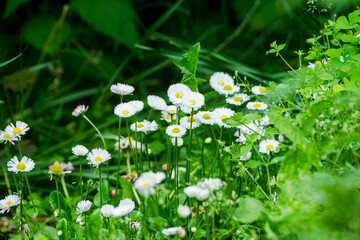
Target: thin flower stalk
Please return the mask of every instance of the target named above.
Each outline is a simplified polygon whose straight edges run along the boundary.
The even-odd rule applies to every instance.
[[[192,132],[193,114],[193,108],[191,111],[190,120],[191,118],[189,133],[189,139],[187,153],[186,162],[187,160],[186,171],[186,182],[189,182],[190,180],[191,156],[192,138]],[[175,145],[177,149],[177,137],[176,139],[176,143]]]
[[[118,130],[118,156],[117,173],[117,174],[116,188],[115,193],[117,197],[118,195],[119,180],[120,174],[119,175],[120,170],[121,153],[120,143],[121,137],[121,122],[122,118],[119,117]],[[123,101],[123,95],[121,95],[120,100],[120,105]]]
[[[61,219],[62,214],[60,202],[59,190],[58,181],[58,176],[55,176],[56,187],[57,195],[58,206],[59,214],[59,218]]]

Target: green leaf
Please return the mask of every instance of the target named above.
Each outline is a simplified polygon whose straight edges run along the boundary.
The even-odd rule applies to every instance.
[[[129,47],[133,47],[135,43],[139,42],[139,34],[134,22],[135,19],[137,18],[134,10],[128,1],[114,0],[92,0],[90,5],[87,0],[72,0],[71,3],[71,8],[75,10],[78,15],[87,23],[103,34],[112,38],[116,40],[116,41]]]
[[[103,205],[107,203],[110,199],[110,194],[108,181],[104,179],[102,179],[101,184],[101,189],[102,201]],[[94,199],[94,203],[97,207],[101,207],[100,194],[100,186],[98,186],[97,189],[98,189],[98,193],[95,195]]]
[[[101,228],[103,228],[103,218],[101,214],[100,209],[96,209],[88,218],[89,222],[89,226],[92,226],[89,228],[89,232],[92,237],[92,239],[99,239],[99,233]]]
[[[192,239],[199,239],[205,236],[206,235],[206,231],[202,229],[197,229],[193,236],[192,235]]]
[[[57,239],[56,230],[55,228],[49,226],[45,226],[43,227],[36,233],[34,237],[35,237],[36,240],[36,236],[37,237],[41,239],[45,239],[42,237],[46,237],[48,239]]]
[[[320,71],[318,75],[317,75],[319,79],[324,80],[333,80],[334,78],[333,76],[325,71]]]
[[[261,164],[258,162],[254,160],[251,160],[244,165],[247,167],[253,169],[259,167]]]
[[[11,14],[17,10],[20,6],[30,1],[31,0],[7,0],[5,10],[3,16],[4,19],[8,18]]]
[[[339,84],[337,84],[332,87],[332,88],[334,92],[338,92],[345,91],[346,90],[344,86]]]
[[[329,49],[324,53],[327,55],[331,58],[338,57],[336,58],[340,58],[341,55],[343,50],[342,48],[338,49]]]
[[[122,196],[121,194],[121,199],[130,198],[131,200],[133,192],[132,189],[132,184],[125,179],[121,177],[120,180],[121,188]]]
[[[65,218],[62,218],[58,223],[56,228],[56,232],[62,231],[62,235],[60,236],[59,237],[60,240],[64,240],[68,239],[68,237],[67,222]]]
[[[340,16],[337,20],[335,26],[336,28],[341,29],[351,29],[357,26],[355,25],[357,24],[350,24],[346,17],[344,16]]]
[[[241,198],[239,202],[239,206],[235,211],[233,217],[234,220],[243,223],[251,223],[259,219],[262,213],[266,211],[265,207],[263,206],[262,202],[257,199],[253,198]]]
[[[62,194],[59,192],[60,205],[62,210],[62,215],[65,214],[63,215],[65,216],[61,216],[66,218],[68,222],[72,223],[71,209],[67,204]],[[49,197],[49,201],[50,205],[54,210],[58,210],[59,209],[58,202],[57,193],[58,192],[54,191],[50,193]]]
[[[175,58],[171,58],[172,62],[180,69],[183,74],[183,79],[182,77],[181,83],[187,85],[190,89],[194,91],[198,91],[198,85],[203,82],[204,82],[203,79],[196,78],[196,71],[198,63],[198,57],[200,50],[200,43],[197,43],[191,47],[187,53],[183,55],[180,59]]]
[[[0,68],[14,61],[18,58],[22,56],[22,55],[26,50],[26,48],[23,52],[16,56],[4,62],[0,63]]]

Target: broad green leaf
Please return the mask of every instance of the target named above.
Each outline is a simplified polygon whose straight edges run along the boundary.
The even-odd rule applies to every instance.
[[[253,198],[244,198],[239,200],[239,206],[235,211],[233,217],[234,220],[243,223],[251,223],[259,219],[262,213],[266,211],[265,207],[263,206],[262,202],[257,199]]]
[[[202,229],[197,229],[193,236],[192,235],[192,239],[200,239],[206,235],[206,231]]]
[[[340,57],[342,53],[342,48],[338,49],[329,49],[324,53],[327,55],[331,58],[338,57],[336,58],[340,58]]]
[[[46,237],[48,239],[57,239],[56,230],[55,228],[49,226],[45,226],[41,228],[40,229],[37,233],[36,233],[34,237],[36,238],[37,237],[41,239],[45,239],[42,237]]]
[[[191,47],[187,53],[183,55],[180,59],[176,58],[171,58],[172,62],[180,69],[183,74],[183,79],[182,77],[181,83],[187,85],[190,89],[194,91],[198,91],[198,86],[202,81],[203,83],[203,79],[197,79],[196,76],[196,71],[198,63],[198,57],[200,50],[200,43],[197,43]]]
[[[319,79],[324,80],[333,80],[334,78],[333,76],[325,71],[320,71],[318,75],[317,76]]]
[[[334,92],[338,92],[345,91],[346,90],[344,86],[339,84],[335,84],[337,85],[334,85],[332,89],[333,89]]]
[[[101,184],[101,189],[102,201],[103,205],[107,203],[110,199],[110,196],[109,185],[107,181],[108,180],[102,179]],[[101,207],[100,194],[100,186],[97,187],[98,192],[95,196],[94,199],[94,203],[97,207]]]
[[[355,11],[349,14],[349,18],[350,24],[355,24],[359,22],[360,22],[360,15],[359,17],[360,11],[358,10]]]
[[[133,193],[132,188],[132,184],[129,182],[124,178],[120,178],[121,191],[122,195],[121,194],[121,199],[130,198],[131,200]]]
[[[259,167],[261,164],[258,162],[254,160],[252,160],[248,161],[245,165],[247,167],[253,169]]]
[[[336,22],[335,27],[339,29],[350,29],[356,27],[356,24],[350,24],[346,17],[344,16],[342,16],[338,18]]]
[[[90,216],[88,216],[89,225],[87,226],[90,226],[89,231],[90,236],[91,234],[92,239],[99,239],[99,237],[100,229],[103,228],[103,218],[101,214],[100,209],[96,209]]]
[[[134,10],[128,1],[116,0],[92,0],[90,5],[87,0],[72,0],[71,3],[71,8],[75,10],[78,15],[87,23],[103,34],[112,38],[116,40],[116,41],[129,47],[133,47],[133,45],[139,41],[139,34],[134,22],[135,19],[137,18]]]
[[[14,12],[22,5],[30,1],[31,0],[7,0],[6,3],[5,12],[4,10],[3,18],[5,19],[7,18]]]
[[[62,210],[62,214],[64,214],[65,215],[61,217],[65,217],[70,224],[72,221],[71,209],[65,201],[65,200],[62,194],[59,192],[60,205]],[[50,205],[54,210],[58,210],[59,209],[58,202],[57,193],[58,192],[54,191],[50,193],[49,197],[49,201]],[[60,217],[59,215],[58,218]]]

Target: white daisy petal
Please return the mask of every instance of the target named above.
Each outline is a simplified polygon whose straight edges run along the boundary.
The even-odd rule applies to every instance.
[[[271,151],[272,152],[276,152],[276,151],[279,146],[279,142],[275,140],[271,139],[267,139],[262,141],[261,141],[259,145],[259,151],[260,153],[264,153],[269,155]]]
[[[114,110],[114,114],[118,116],[123,118],[127,118],[132,116],[137,112],[136,108],[137,107],[130,103],[121,103],[116,106]]]
[[[150,107],[156,110],[160,110],[163,111],[167,110],[167,105],[164,99],[160,97],[152,95],[149,95],[147,98],[147,102]]]
[[[247,94],[236,94],[230,97],[226,98],[226,102],[233,105],[239,106],[243,104],[245,102],[251,99],[250,98]]]
[[[35,164],[33,160],[25,156],[23,156],[20,162],[19,162],[17,157],[15,156],[7,163],[8,169],[8,171],[13,172],[17,174],[19,172],[29,172],[34,168]]]
[[[186,134],[186,130],[183,126],[179,125],[174,124],[176,125],[171,125],[166,128],[166,134],[171,137],[181,137]]]
[[[104,149],[99,148],[95,148],[97,149],[94,149],[90,152],[88,154],[86,159],[89,161],[88,164],[93,165],[93,166],[98,168],[100,164],[104,163],[111,159],[111,156],[109,152]]]
[[[86,154],[90,151],[84,146],[82,145],[76,145],[76,146],[72,148],[72,153],[76,156],[83,156],[88,155]]]
[[[180,83],[181,84],[174,84],[169,87],[167,92],[170,102],[171,102],[175,105],[180,105],[183,103],[183,99],[185,95],[189,94],[191,91],[189,87],[185,85]]]
[[[265,103],[261,102],[249,102],[246,106],[248,109],[253,110],[264,110],[268,107]]]

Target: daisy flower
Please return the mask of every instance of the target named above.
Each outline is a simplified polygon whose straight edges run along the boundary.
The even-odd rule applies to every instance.
[[[276,186],[277,181],[276,180],[275,176],[273,176],[270,181],[270,186]]]
[[[177,106],[173,105],[169,105],[166,110],[168,113],[172,115],[177,113]]]
[[[156,110],[160,110],[163,111],[167,110],[167,105],[164,99],[160,97],[152,95],[149,95],[147,98],[147,102],[150,107]]]
[[[211,76],[209,81],[212,88],[216,91],[218,91],[218,89],[222,89],[223,88],[227,85],[234,85],[234,82],[231,76],[225,73],[220,72],[216,72]]]
[[[236,131],[234,135],[236,138],[237,136],[236,142],[238,142],[244,144],[245,144],[246,140],[247,140],[243,133],[241,132],[240,134],[239,131]]]
[[[268,107],[265,103],[261,102],[250,102],[245,106],[249,109],[254,110],[264,110]]]
[[[179,83],[180,84],[174,84],[169,87],[167,93],[170,101],[175,105],[180,105],[184,102],[183,101],[184,96],[188,95],[191,91],[189,87],[183,84]]]
[[[233,105],[239,106],[243,104],[245,102],[251,99],[250,98],[247,94],[236,94],[230,97],[226,98],[226,102]]]
[[[175,125],[171,125],[166,128],[166,134],[171,137],[182,137],[184,134],[185,136],[186,130],[183,126],[174,124]]]
[[[27,124],[21,121],[16,121],[15,125],[11,123],[5,128],[5,132],[12,132],[16,138],[21,139],[21,136],[26,134],[26,132],[30,129]]]
[[[181,238],[185,236],[185,230],[181,227],[170,227],[172,228],[167,228],[162,230],[162,234],[167,235],[165,236],[177,235]]]
[[[137,112],[141,112],[139,111],[143,110],[144,106],[144,103],[142,101],[138,100],[134,100],[129,102],[127,102],[133,105],[134,107],[135,105],[136,111]]]
[[[88,200],[82,200],[84,201],[80,201],[77,205],[76,212],[79,214],[81,214],[88,211],[88,209],[89,211],[92,205],[92,202]]]
[[[60,164],[57,162],[56,162],[50,167],[49,167],[50,169],[48,173],[50,174],[50,180],[52,180],[53,175],[64,176],[66,174],[71,173],[71,171],[64,171]]]
[[[158,184],[162,182],[166,177],[165,173],[161,172],[157,172],[155,173],[151,171],[147,172],[145,172],[141,175],[145,178],[149,178],[155,181],[156,184]]]
[[[181,138],[171,138],[171,141],[174,147],[176,144],[178,148],[179,147],[183,146],[183,139]]]
[[[233,116],[234,116],[235,112],[233,110],[226,108],[217,108],[212,112],[212,116],[213,116],[215,121],[219,126],[227,128],[231,128],[232,127],[228,125],[223,122],[222,120],[229,118]]]
[[[199,123],[213,125],[215,122],[215,120],[210,111],[199,111],[195,116],[195,118],[199,120],[201,122]]]
[[[190,186],[189,186],[185,188],[184,187],[184,192],[187,196],[187,197],[191,198],[195,198],[200,201],[202,201],[209,197],[210,192],[208,188],[204,188],[194,185]]]
[[[72,116],[77,117],[80,115],[84,114],[88,109],[90,107],[83,105],[78,105],[74,110],[72,113]]]
[[[249,122],[249,123],[244,124],[237,127],[241,130],[242,133],[246,133],[250,135],[256,133],[257,133],[262,136],[266,135],[265,134],[265,129],[263,127],[259,126],[258,126],[254,123],[253,122]]]
[[[14,134],[11,132],[4,131],[0,131],[0,142],[4,142],[5,144],[9,142],[9,143],[14,144],[14,141],[18,141],[18,137],[17,139]]]
[[[132,116],[137,112],[136,108],[137,109],[133,104],[129,103],[121,103],[117,105],[114,110],[114,114],[118,116],[123,118],[127,118]]]
[[[266,95],[266,92],[267,88],[263,86],[255,86],[251,88],[251,91],[256,95]]]
[[[156,179],[152,178],[151,176],[142,174],[135,182],[133,186],[139,193],[141,195],[146,198],[147,198],[151,195],[154,195],[155,193]]]
[[[192,116],[186,116],[180,119],[180,125],[186,128],[186,129],[190,129],[190,126],[193,130],[194,129],[200,126],[201,124],[199,120],[198,120],[196,116],[190,117]]]
[[[191,113],[193,109],[190,107],[186,107],[188,106],[181,105],[180,107],[181,111],[185,113],[186,114],[191,114]]]
[[[196,92],[190,92],[190,93],[184,96],[183,98],[183,102],[182,104],[186,107],[188,107],[194,110],[198,110],[199,109],[204,105],[205,101],[204,95],[200,93]]]
[[[10,172],[13,172],[17,174],[19,172],[29,172],[34,168],[35,164],[33,160],[27,157],[26,156],[22,157],[21,161],[19,162],[17,157],[15,155],[7,164],[9,173]]]
[[[11,207],[18,206],[20,203],[20,197],[18,195],[14,194],[13,195],[9,195],[5,197],[5,199],[0,200],[0,213],[2,214],[6,212],[9,212]]]
[[[98,168],[100,164],[105,162],[111,159],[111,156],[109,152],[104,149],[99,148],[95,148],[97,149],[94,149],[90,152],[88,154],[86,159],[89,160],[89,164],[93,165],[93,166]]]
[[[89,151],[85,146],[81,145],[76,145],[76,146],[72,148],[72,153],[76,156],[83,156],[87,155]]]
[[[116,93],[114,94],[125,95],[129,95],[133,93],[135,89],[131,86],[126,84],[116,83],[118,84],[113,84],[110,88],[111,92]]]
[[[191,210],[190,207],[189,207],[185,205],[180,205],[177,207],[177,211],[180,217],[184,218],[190,215],[191,214]]]
[[[215,190],[219,190],[223,185],[222,181],[218,178],[207,178],[203,181],[198,183],[197,186],[198,186],[205,189],[206,188],[207,188],[211,191]]]
[[[118,207],[114,208],[112,214],[112,216],[116,217],[120,217],[124,216],[128,214],[132,211],[133,211],[135,207],[135,203],[130,199],[126,198],[128,199],[121,200]]]
[[[154,119],[153,121],[149,123],[149,131],[157,131],[158,129],[158,125]]]
[[[266,115],[261,119],[259,124],[263,126],[267,126],[270,125],[270,118]]]
[[[149,131],[150,122],[146,120],[145,120],[141,122],[136,122],[130,125],[131,130],[134,131],[147,133],[147,131]]]
[[[277,149],[279,145],[279,142],[275,140],[271,139],[267,139],[262,141],[261,141],[259,145],[259,151],[260,153],[264,153],[269,155],[271,151],[272,152],[275,152]]]
[[[138,229],[139,229],[141,225],[139,222],[133,221],[135,222],[130,222],[129,225],[131,229],[135,229],[133,228]]]
[[[161,116],[160,120],[164,120],[169,123],[172,121],[170,120],[176,120],[176,115],[172,115],[170,114],[166,111],[161,111]]]

